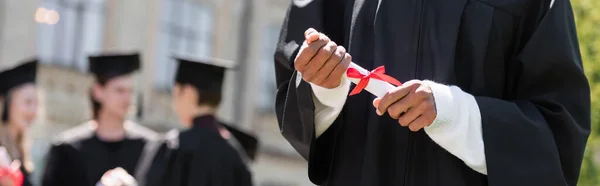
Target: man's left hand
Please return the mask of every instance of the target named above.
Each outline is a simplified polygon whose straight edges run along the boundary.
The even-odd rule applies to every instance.
[[[102,177],[99,185],[106,186],[137,186],[136,180],[130,175],[127,171],[120,167],[118,167],[105,172],[105,173]]]
[[[377,114],[381,116],[386,112],[393,118],[398,120],[399,124],[404,127],[408,127],[412,131],[416,132],[425,127],[429,126],[435,119],[437,115],[436,107],[433,93],[431,88],[426,82],[418,80],[411,80],[400,86],[395,88],[382,97],[380,98],[376,98],[373,102],[374,107],[377,109]]]

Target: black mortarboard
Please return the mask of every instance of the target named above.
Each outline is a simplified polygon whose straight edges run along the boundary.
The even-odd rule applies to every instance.
[[[89,63],[89,71],[94,74],[97,78],[110,79],[115,77],[124,75],[132,73],[140,68],[140,56],[137,52],[132,54],[105,54],[96,56],[92,56],[88,57]]]
[[[32,59],[27,61],[11,69],[0,72],[0,96],[6,96],[9,90],[15,87],[28,83],[35,83],[37,72],[37,63],[38,63],[37,59]]]
[[[258,146],[258,139],[251,135],[241,131],[233,127],[223,123],[222,124],[234,137],[240,144],[249,158],[253,161],[255,159]]]
[[[189,84],[195,87],[199,90],[211,92],[221,92],[225,73],[225,70],[229,67],[224,67],[223,60],[217,59],[191,60],[178,57],[175,57],[179,64],[176,72],[175,79],[176,83]]]

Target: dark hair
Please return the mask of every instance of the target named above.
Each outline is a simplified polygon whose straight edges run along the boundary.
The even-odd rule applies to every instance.
[[[221,92],[207,91],[201,90],[197,88],[193,85],[188,83],[184,83],[176,82],[176,84],[180,85],[182,89],[186,86],[188,86],[193,89],[197,91],[199,99],[197,101],[197,105],[200,106],[205,105],[213,107],[218,107],[221,101]]]
[[[94,98],[93,91],[93,87],[90,87],[90,92],[89,92],[91,104],[92,104],[92,115],[93,119],[97,119],[99,113],[98,113],[101,108],[101,104],[97,101]],[[98,85],[103,86],[109,81],[109,78],[96,76],[95,81]]]
[[[3,125],[7,125],[8,121],[9,109],[10,96],[6,95],[4,98],[2,105],[3,109],[2,110],[1,116],[1,120],[3,124]]]
[[[205,91],[196,89],[198,93],[199,98],[198,100],[198,104],[199,106],[203,105],[207,105],[213,107],[218,107],[221,101],[221,92]]]

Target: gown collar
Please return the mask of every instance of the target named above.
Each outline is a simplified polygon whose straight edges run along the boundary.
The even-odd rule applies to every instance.
[[[203,116],[198,116],[193,119],[192,129],[193,128],[207,128],[216,131],[218,131],[217,122],[216,117],[213,115],[201,115]]]

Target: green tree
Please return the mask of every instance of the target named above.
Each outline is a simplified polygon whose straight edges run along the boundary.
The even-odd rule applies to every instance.
[[[598,63],[600,59],[600,0],[571,0],[573,6],[576,22],[580,48],[586,74],[591,87],[592,113],[592,130],[588,142],[583,162],[579,184],[581,186],[600,186],[600,168],[597,161],[600,154],[600,63]]]

